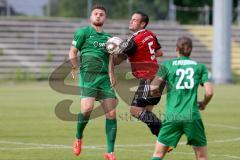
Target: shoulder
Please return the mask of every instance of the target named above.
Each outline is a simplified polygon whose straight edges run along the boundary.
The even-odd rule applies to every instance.
[[[90,27],[88,26],[83,26],[85,27],[80,27],[76,29],[76,32],[85,31],[90,30]]]
[[[146,29],[146,33],[147,32],[151,34],[154,34],[153,31]]]
[[[198,67],[201,69],[199,70],[206,71],[208,70],[205,64],[201,63],[198,63]]]
[[[147,30],[146,28],[146,32],[151,35],[154,36],[156,36],[156,34],[150,30]]]
[[[206,68],[206,65],[203,63],[196,61],[194,62],[196,62],[198,67],[201,68]]]
[[[75,34],[82,34],[86,33],[90,30],[89,26],[84,26],[86,27],[80,27],[76,29]]]

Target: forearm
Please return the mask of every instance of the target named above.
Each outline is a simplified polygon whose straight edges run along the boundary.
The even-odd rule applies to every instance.
[[[69,52],[69,59],[71,64],[73,68],[77,68],[78,64],[77,59],[77,52],[78,52],[75,48],[71,48]]]
[[[127,55],[121,54],[117,54],[119,55],[114,55],[112,59],[113,63],[113,65],[118,65],[122,63],[126,58],[127,60]]]
[[[213,96],[213,88],[211,83],[208,82],[204,84],[205,94],[204,95],[204,99],[201,101],[205,107],[208,103],[209,103]]]
[[[203,105],[207,105],[210,101],[212,99],[213,95],[204,94],[204,98],[202,102],[203,103],[205,104]]]
[[[109,74],[114,74],[114,69],[113,56],[111,55],[109,55],[109,65],[108,66]]]

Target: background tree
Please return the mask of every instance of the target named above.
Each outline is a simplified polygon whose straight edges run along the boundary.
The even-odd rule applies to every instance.
[[[114,19],[129,19],[132,12],[137,11],[141,11],[145,12],[149,15],[151,20],[163,20],[168,18],[169,0],[125,0],[121,1],[117,0],[92,0],[92,5],[98,4],[102,4],[107,8],[108,12],[108,17]],[[87,5],[88,0],[50,0],[50,16],[67,17],[77,17],[86,18],[88,14],[87,13],[88,3]],[[174,4],[179,7],[192,7],[194,11],[187,11],[189,12],[178,10],[177,13],[177,21],[184,24],[188,24],[201,23],[201,19],[204,12],[200,12],[195,9],[198,7],[202,7],[206,6],[213,7],[213,0],[174,0]],[[237,8],[238,0],[233,0],[233,6]],[[210,13],[210,23],[211,21],[212,14],[212,10]],[[47,6],[45,6],[46,11]]]

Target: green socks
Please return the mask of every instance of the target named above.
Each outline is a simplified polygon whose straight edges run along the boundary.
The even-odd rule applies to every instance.
[[[161,158],[157,157],[152,157],[152,159],[150,160],[163,160]]]
[[[114,152],[114,148],[116,136],[117,130],[117,120],[115,119],[106,119],[106,125],[105,125],[107,140],[107,152],[109,153]]]
[[[106,119],[106,128],[107,144],[107,152],[109,153],[114,152],[114,148],[116,136],[117,130],[117,120],[115,119]],[[76,137],[77,139],[81,139],[83,135],[83,132],[89,120],[89,117],[86,117],[81,113],[78,114],[77,128],[77,132]]]
[[[77,132],[76,137],[77,139],[81,139],[83,134],[83,132],[89,120],[89,117],[86,117],[81,113],[78,114],[77,128]]]

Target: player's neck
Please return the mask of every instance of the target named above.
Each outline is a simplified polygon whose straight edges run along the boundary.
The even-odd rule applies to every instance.
[[[103,27],[101,26],[92,25],[92,27],[97,31],[95,32],[101,33],[103,31]]]
[[[139,34],[137,33],[141,32],[145,30],[143,27],[143,29],[139,29],[135,31],[132,32],[135,34]]]

